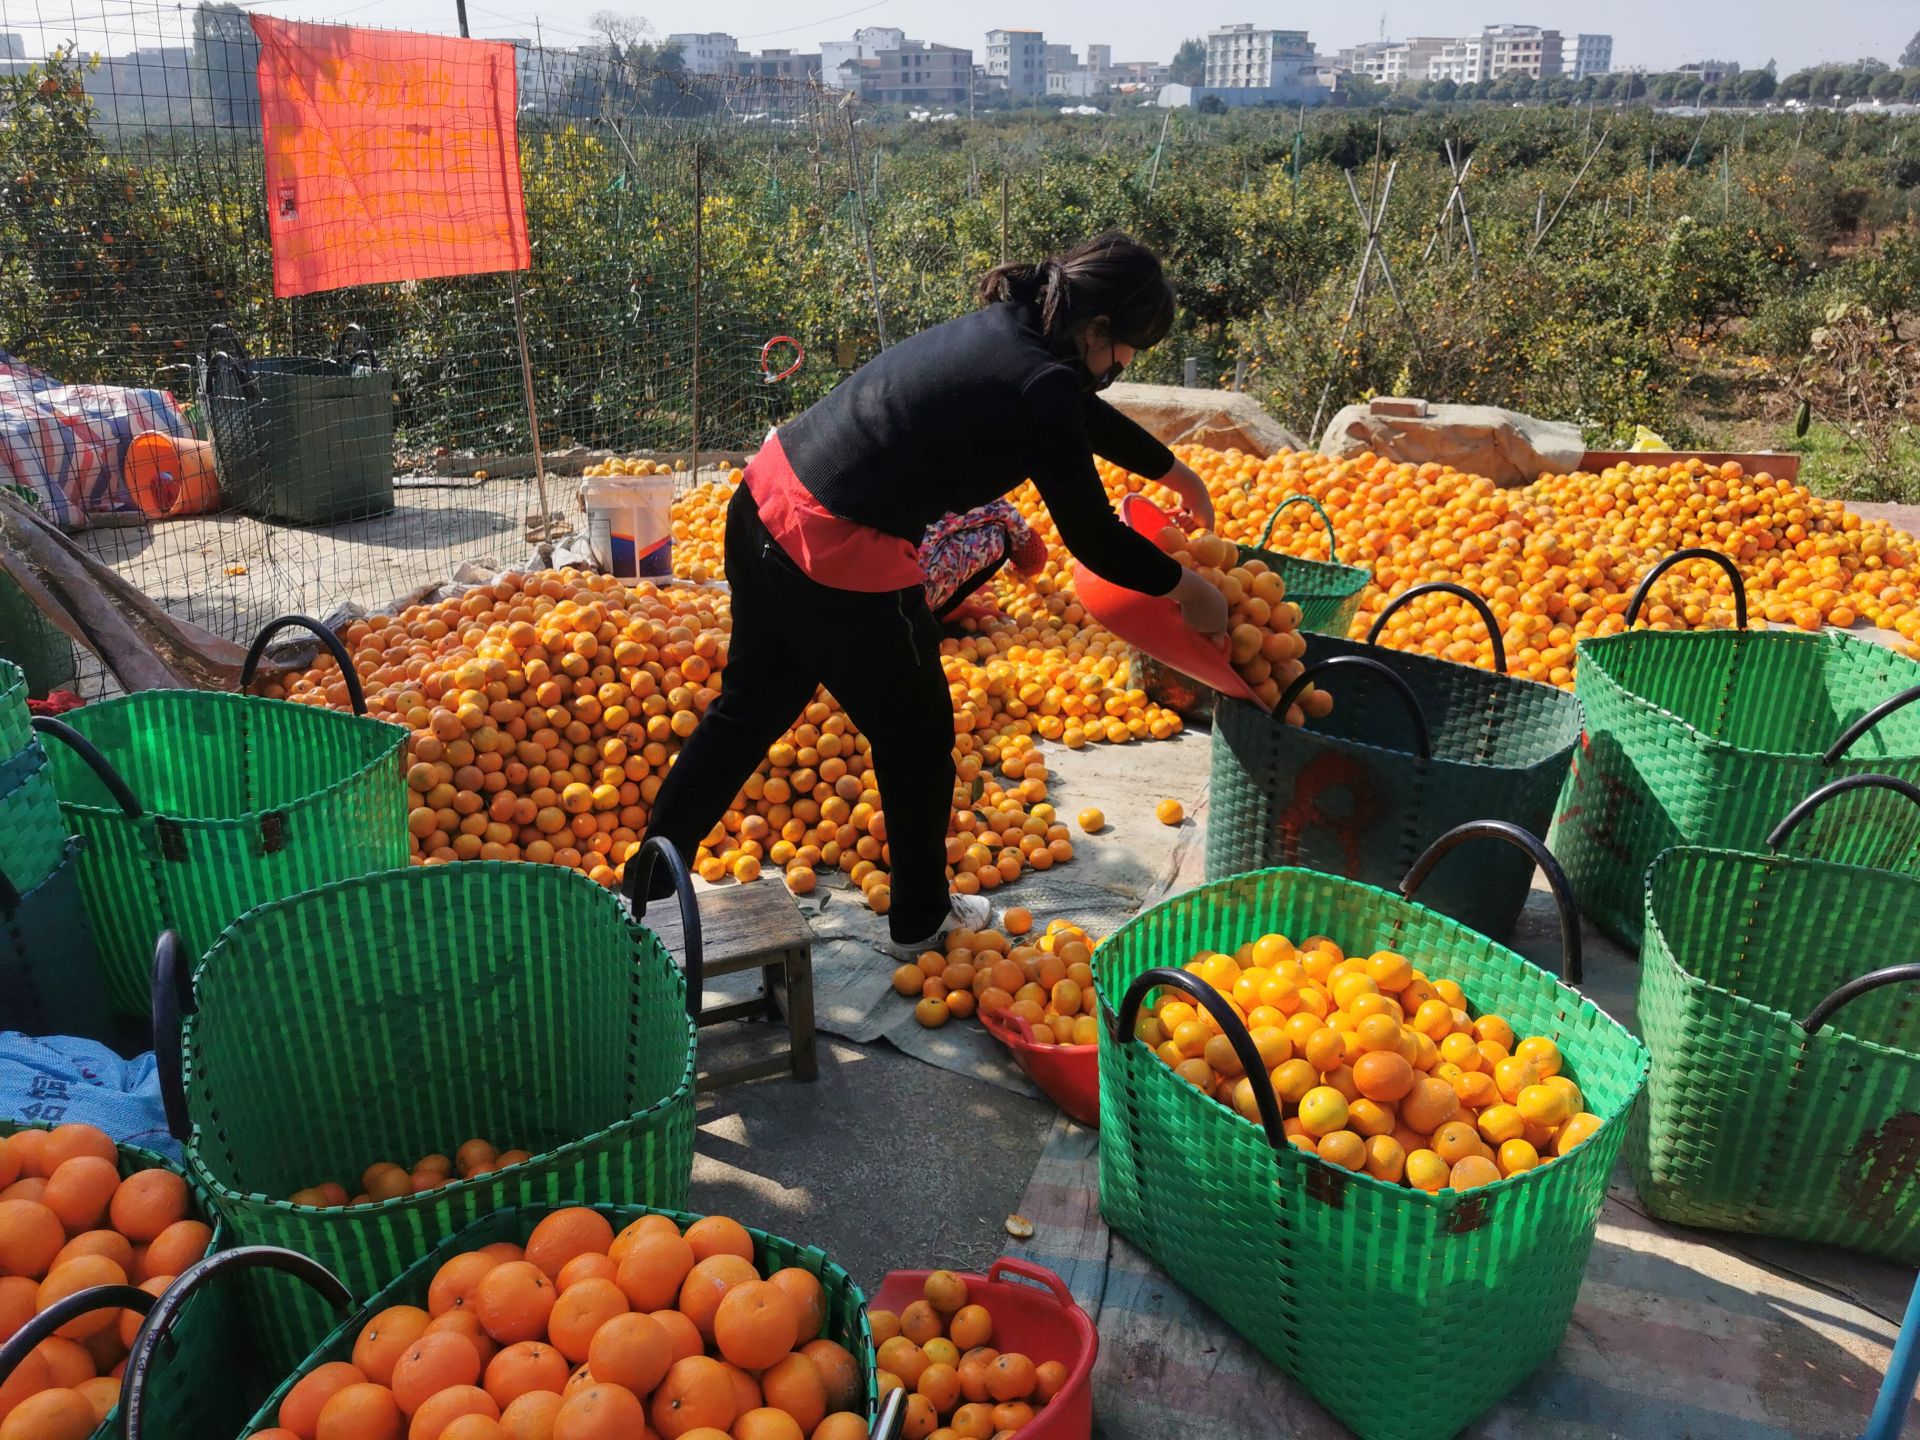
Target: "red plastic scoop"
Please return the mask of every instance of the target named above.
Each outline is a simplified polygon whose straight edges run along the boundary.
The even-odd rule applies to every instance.
[[[1106,582],[1076,561],[1073,573],[1074,590],[1087,610],[1108,630],[1140,651],[1223,694],[1259,704],[1256,694],[1231,666],[1226,640],[1212,641],[1186,624],[1172,598],[1149,596]],[[1141,495],[1129,495],[1121,501],[1121,516],[1130,527],[1152,540],[1173,520]]]

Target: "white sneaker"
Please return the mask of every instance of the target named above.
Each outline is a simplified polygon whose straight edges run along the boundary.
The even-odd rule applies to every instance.
[[[922,942],[903,944],[888,938],[882,942],[882,947],[888,955],[901,963],[911,963],[927,952],[942,949],[944,936],[953,928],[973,930],[992,928],[996,919],[991,902],[984,896],[949,893],[949,917]]]

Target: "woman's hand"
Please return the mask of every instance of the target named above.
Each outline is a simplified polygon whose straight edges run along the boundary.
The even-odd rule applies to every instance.
[[[1225,633],[1229,616],[1227,601],[1221,592],[1196,571],[1183,568],[1182,577],[1169,595],[1179,605],[1183,621],[1194,629],[1208,636],[1217,636]]]
[[[1157,482],[1171,489],[1181,497],[1185,510],[1200,522],[1202,528],[1212,531],[1215,524],[1215,513],[1211,498],[1202,479],[1185,463],[1176,460],[1174,467]]]

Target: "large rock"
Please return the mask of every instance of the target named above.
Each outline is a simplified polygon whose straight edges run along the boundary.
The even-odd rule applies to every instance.
[[[1320,453],[1338,458],[1369,452],[1397,462],[1442,464],[1510,488],[1531,483],[1543,473],[1568,473],[1578,468],[1586,449],[1579,426],[1488,406],[1433,404],[1419,400],[1381,398],[1366,404],[1347,406],[1333,417],[1320,441]]]
[[[1306,444],[1271,417],[1253,397],[1245,393],[1120,382],[1104,392],[1102,396],[1167,444],[1194,444],[1222,450],[1233,449],[1264,457],[1281,450],[1303,450]]]

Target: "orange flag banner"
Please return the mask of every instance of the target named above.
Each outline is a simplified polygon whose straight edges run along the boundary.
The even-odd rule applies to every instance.
[[[282,20],[254,14],[250,19],[261,46],[257,72],[264,132],[266,188],[276,296],[291,296],[355,285],[529,268],[530,255],[517,141],[517,81],[514,48],[509,44]]]

